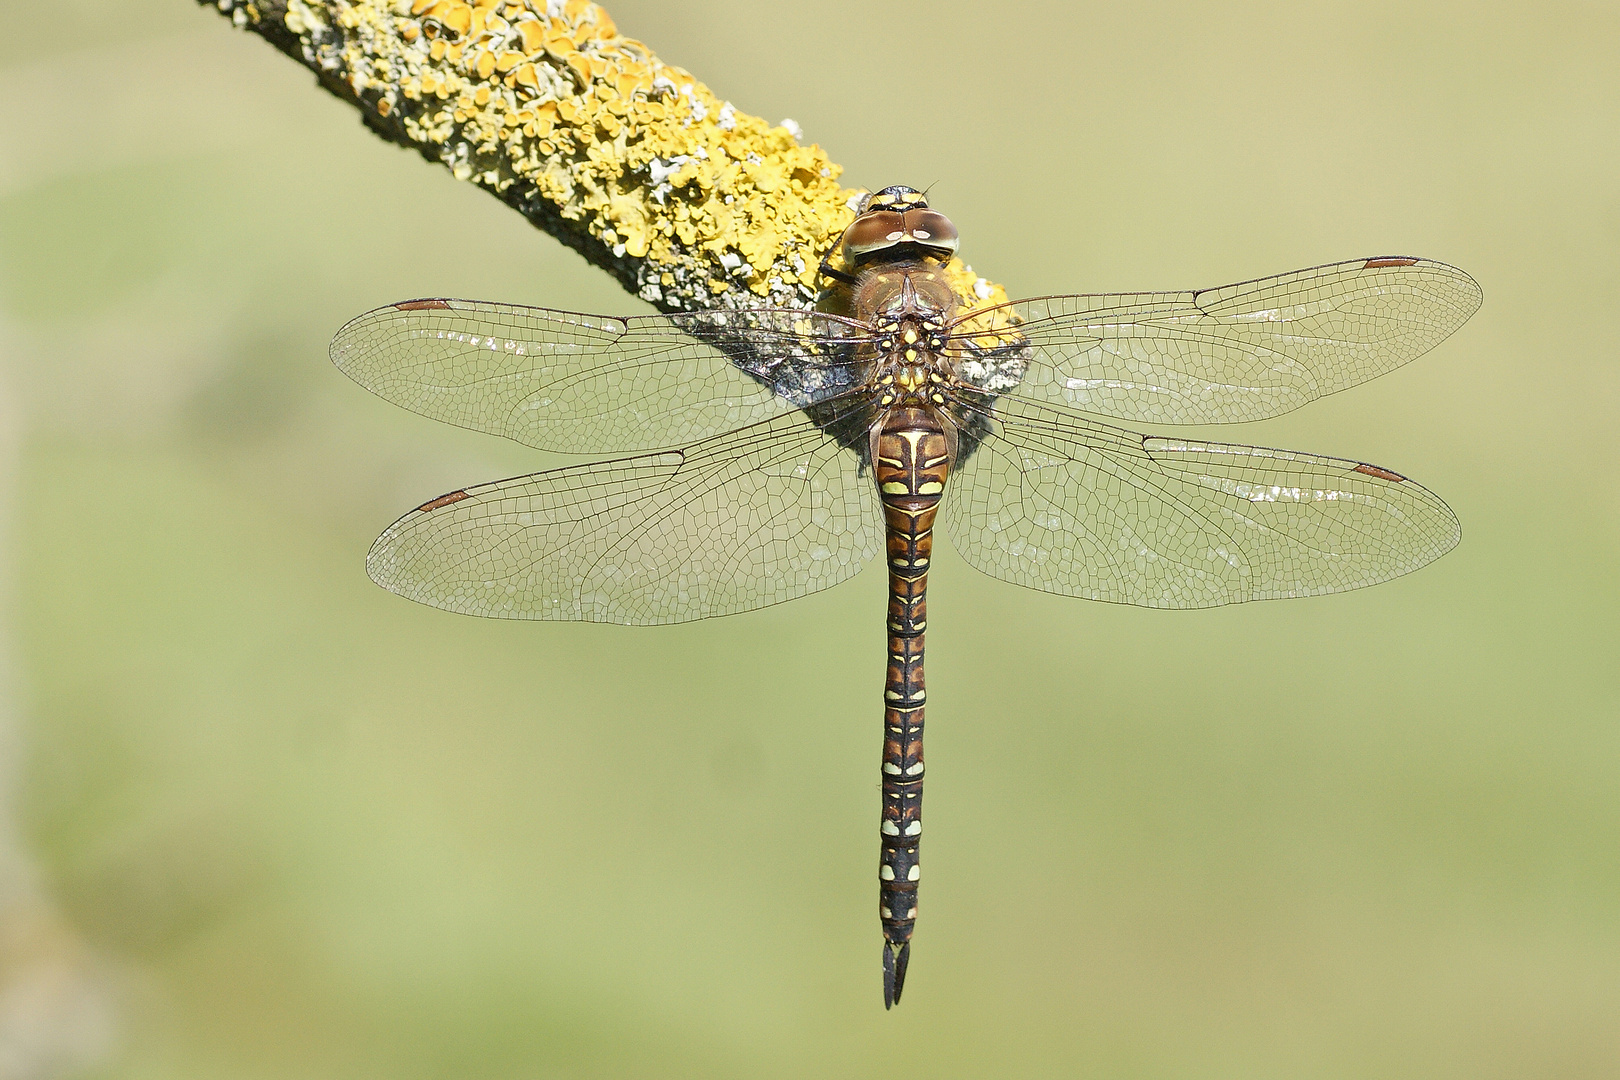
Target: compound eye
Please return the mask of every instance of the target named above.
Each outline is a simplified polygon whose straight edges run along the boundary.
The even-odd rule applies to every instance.
[[[858,217],[846,230],[842,242],[847,256],[854,258],[892,246],[901,240],[905,232],[905,220],[903,214],[886,211],[870,211]]]
[[[924,209],[907,211],[903,217],[911,239],[926,246],[952,253],[957,252],[959,245],[959,235],[955,226],[945,215],[933,210]]]

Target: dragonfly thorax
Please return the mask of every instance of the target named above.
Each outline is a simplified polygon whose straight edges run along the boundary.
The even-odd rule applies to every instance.
[[[885,355],[901,357],[914,362],[922,352],[936,353],[944,348],[947,333],[944,321],[937,316],[925,314],[906,314],[902,315],[884,315],[872,321],[873,332],[877,335],[879,347]]]
[[[938,405],[944,402],[944,389],[955,375],[943,353],[947,331],[944,321],[936,315],[906,314],[883,316],[873,321],[879,352],[873,371],[872,382],[879,388],[878,403],[884,407],[900,407]]]

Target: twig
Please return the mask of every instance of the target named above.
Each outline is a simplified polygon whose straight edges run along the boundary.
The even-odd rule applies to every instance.
[[[850,221],[859,192],[836,182],[841,171],[817,145],[801,146],[796,123],[771,124],[719,100],[687,72],[661,62],[646,45],[621,35],[602,7],[584,0],[201,0],[315,71],[323,87],[358,108],[368,127],[491,192],[615,277],[626,289],[668,311],[751,306],[808,307],[820,297],[819,262]],[[959,263],[951,264],[963,294],[994,304],[1006,295]]]

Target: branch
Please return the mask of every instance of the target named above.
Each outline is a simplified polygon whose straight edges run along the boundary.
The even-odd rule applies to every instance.
[[[801,146],[792,120],[776,125],[733,109],[684,70],[661,63],[646,45],[621,35],[603,8],[583,0],[201,0],[312,69],[323,87],[357,108],[372,130],[498,196],[539,227],[613,275],[623,287],[667,311],[758,306],[809,307],[821,298],[818,263],[851,220],[859,192],[836,182],[841,171],[818,146]],[[1001,290],[957,262],[950,267],[961,293],[991,304],[1007,299]]]

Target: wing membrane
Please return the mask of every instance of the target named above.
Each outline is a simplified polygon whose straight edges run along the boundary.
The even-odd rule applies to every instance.
[[[977,358],[1024,368],[1015,395],[1138,422],[1176,424],[1243,422],[1276,416],[1399,367],[1437,344],[1466,321],[1482,302],[1479,286],[1464,272],[1437,261],[1394,257],[1354,260],[1201,291],[1043,297],[976,312],[953,333],[953,346],[971,367]]]
[[[788,309],[727,310],[617,318],[498,303],[449,299],[412,301],[378,309],[353,319],[336,334],[330,351],[335,364],[362,385],[387,400],[432,418],[558,452],[606,453],[678,446],[825,400],[851,387],[857,379],[849,341],[862,334],[857,323],[827,315]]]
[[[859,474],[859,459],[797,413],[672,451],[580,465],[473,487],[434,500],[399,520],[378,538],[367,557],[368,573],[378,584],[410,599],[456,612],[492,617],[643,624],[673,623],[757,609],[829,587],[855,574],[882,546],[874,486]]]
[[[947,485],[943,526],[965,561],[993,577],[1047,592],[1151,607],[1197,608],[1245,601],[1341,592],[1377,583],[1417,569],[1448,551],[1460,538],[1459,524],[1447,506],[1431,492],[1397,474],[1353,461],[1256,447],[1146,437],[1061,410],[1003,398],[986,417],[991,430]]]

